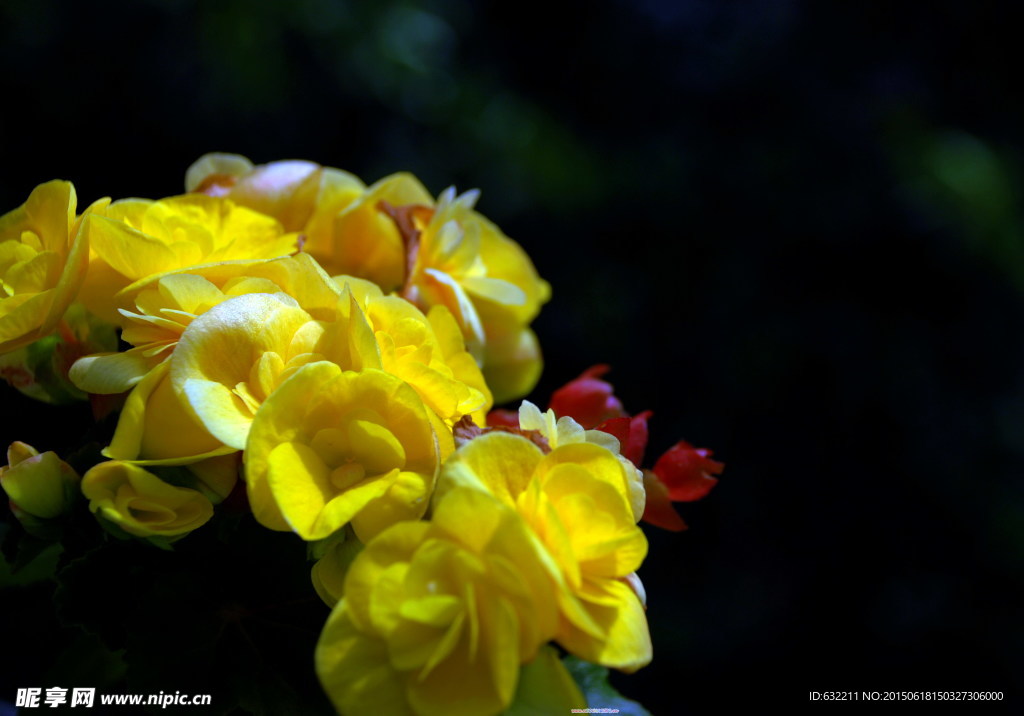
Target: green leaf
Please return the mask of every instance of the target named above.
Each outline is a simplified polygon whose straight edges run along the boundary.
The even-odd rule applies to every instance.
[[[565,666],[573,677],[586,699],[589,708],[601,708],[618,709],[618,713],[624,716],[652,716],[649,712],[638,703],[624,697],[615,690],[608,681],[609,672],[607,668],[590,663],[573,656],[568,656],[563,661]]]

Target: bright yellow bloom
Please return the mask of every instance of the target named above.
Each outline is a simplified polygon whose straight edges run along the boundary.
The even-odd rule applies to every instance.
[[[43,337],[52,331],[77,294],[86,272],[89,247],[80,230],[82,219],[75,216],[77,198],[73,185],[65,181],[53,180],[35,188],[24,205],[0,217],[0,354],[9,352]],[[110,200],[104,199],[95,203],[86,210],[86,214],[100,209]]]
[[[336,363],[316,362],[299,369],[265,400],[254,417],[245,450],[246,479],[253,513],[258,521],[272,529],[293,530],[308,541],[326,538],[350,521],[359,539],[365,542],[396,521],[419,519],[426,510],[439,463],[438,445],[428,413],[417,393],[399,378],[379,370],[343,371]]]
[[[382,369],[401,377],[418,391],[426,404],[451,427],[465,415],[472,415],[475,422],[482,424],[492,403],[490,392],[478,366],[467,351],[451,314],[443,307],[434,307],[426,317],[408,301],[392,296],[367,297],[365,305],[366,317],[374,333],[379,349]]]
[[[169,485],[141,466],[119,461],[108,461],[96,465],[86,473],[82,480],[82,492],[90,502],[90,509],[130,534],[141,537],[160,536],[178,538],[201,526],[213,516],[212,503],[200,491]]]
[[[368,278],[387,291],[398,291],[425,310],[434,305],[445,305],[455,316],[470,351],[475,355],[499,403],[529,393],[539,377],[542,362],[536,338],[528,326],[550,295],[550,286],[538,276],[529,258],[517,243],[505,236],[495,225],[473,210],[478,192],[470,192],[456,198],[453,188],[443,192],[436,203],[414,176],[399,173],[382,179],[336,214],[330,234],[310,233],[307,249],[330,271]]]
[[[287,231],[301,231],[306,235],[327,231],[334,214],[361,194],[366,187],[358,178],[346,172],[307,161],[291,160],[271,162],[265,165],[254,166],[247,158],[233,154],[212,153],[201,156],[186,172],[186,191],[227,197],[239,205],[248,207],[279,220]]]
[[[407,273],[407,248],[403,234],[395,220],[382,207],[381,201],[391,206],[417,206],[426,208],[433,204],[433,199],[420,182],[408,174],[396,174],[381,180],[369,187],[334,216],[328,231],[320,231],[310,235],[305,248],[320,262],[329,273],[357,276],[374,282],[386,293],[402,290]]]
[[[95,213],[85,221],[82,229],[91,249],[88,273],[80,298],[90,310],[111,322],[124,323],[113,296],[132,283],[186,267],[226,261],[275,258],[293,253],[298,249],[298,236],[286,233],[277,220],[222,198],[193,194],[157,200],[128,199],[114,202],[100,215]]]
[[[70,488],[77,488],[79,477],[76,472],[53,452],[40,453],[31,446],[21,442],[13,442],[7,450],[8,465],[0,468],[0,485],[19,511],[36,518],[51,519],[69,511],[71,504]]]
[[[629,490],[637,472],[609,450],[593,443],[577,442],[558,446],[547,454],[523,436],[495,431],[470,440],[447,461],[440,479],[437,496],[443,503],[448,490],[469,486],[486,491],[517,510],[543,544],[557,568],[554,575],[560,585],[558,600],[562,615],[557,641],[565,648],[588,661],[629,671],[647,664],[651,657],[650,638],[643,607],[629,582],[647,552],[647,541],[637,524]]]
[[[286,294],[260,294],[240,296],[221,303],[195,319],[183,333],[170,361],[170,376],[174,391],[184,399],[204,427],[222,443],[236,449],[244,448],[253,417],[261,405],[280,384],[305,364],[327,360],[349,371],[381,367],[375,341],[355,300],[349,294],[341,298],[335,321],[318,321]]]
[[[437,507],[431,522],[399,523],[374,538],[352,563],[345,581],[344,599],[336,605],[321,635],[316,652],[317,674],[339,712],[355,714],[474,716],[502,713],[515,696],[521,665],[534,659],[540,649],[557,631],[558,613],[550,576],[522,519],[512,510],[478,490],[453,490]]]
[[[169,360],[185,330],[200,316],[232,297],[257,295],[267,298],[274,294],[294,303],[284,292],[299,297],[313,316],[333,316],[342,291],[307,254],[270,260],[226,262],[190,268],[137,282],[121,292],[117,300],[123,304],[130,302],[135,311],[121,310],[127,324],[122,337],[136,347],[121,353],[99,354],[80,359],[71,369],[71,378],[79,388],[92,393],[116,393],[131,389],[112,442],[103,454],[116,459],[173,464],[190,463],[242,448],[244,437],[227,446],[205,428],[203,422],[195,415],[181,391],[171,386]],[[221,346],[219,350],[233,354],[234,346]],[[208,356],[216,363],[218,354]]]
[[[474,351],[484,368],[484,374],[498,401],[503,402],[529,394],[539,378],[542,365],[538,341],[529,326],[550,296],[550,286],[538,276],[530,259],[518,244],[503,234],[500,229],[473,209],[478,193],[474,191],[456,197],[453,188],[441,195],[425,223],[419,225],[419,249],[411,277],[407,279],[409,296],[422,306],[446,305],[457,319],[470,349]]]
[[[80,389],[90,393],[105,394],[119,393],[130,389],[158,364],[169,358],[183,332],[196,317],[231,297],[256,293],[284,293],[296,298],[306,309],[316,315],[332,311],[342,291],[307,253],[268,260],[233,261],[188,268],[139,280],[114,296],[124,327],[121,338],[134,347],[124,352],[95,354],[79,360],[71,370],[71,379]]]

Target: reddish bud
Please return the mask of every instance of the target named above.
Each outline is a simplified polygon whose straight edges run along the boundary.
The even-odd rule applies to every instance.
[[[549,408],[554,410],[557,416],[570,416],[586,429],[592,429],[607,420],[626,415],[621,403],[613,394],[613,386],[599,378],[610,370],[609,366],[601,364],[592,367],[585,371],[577,378],[555,391],[549,404]]]
[[[619,417],[606,420],[596,428],[612,435],[619,440],[621,454],[631,461],[636,467],[641,467],[648,439],[648,430],[647,421],[654,414],[650,411],[644,411],[633,417]]]
[[[695,448],[685,441],[680,441],[661,456],[654,466],[653,471],[668,490],[669,498],[673,501],[689,502],[701,499],[713,488],[717,481],[712,475],[720,474],[724,469],[723,463],[710,459],[712,450]]]

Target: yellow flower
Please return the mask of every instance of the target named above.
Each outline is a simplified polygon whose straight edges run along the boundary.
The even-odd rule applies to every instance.
[[[89,470],[82,479],[82,492],[89,501],[91,511],[112,522],[129,534],[142,537],[159,536],[178,538],[205,524],[213,515],[212,503],[200,491],[170,485],[140,466],[120,461],[101,462]]]
[[[329,273],[357,276],[374,282],[386,293],[401,290],[407,273],[407,250],[403,235],[395,221],[381,206],[382,201],[394,206],[421,206],[425,208],[433,203],[431,196],[415,178],[407,174],[396,174],[376,182],[335,214],[326,229],[309,234],[306,248]]]
[[[631,672],[651,661],[651,644],[644,609],[629,581],[648,551],[646,539],[638,527],[630,493],[636,472],[605,447],[583,441],[560,445],[547,454],[525,437],[496,431],[468,441],[447,461],[440,478],[436,499],[444,501],[446,492],[464,485],[486,491],[517,510],[546,549],[557,568],[554,575],[560,585],[558,597],[562,618],[557,639],[563,647],[586,660]]]
[[[90,310],[111,322],[123,323],[113,296],[134,282],[186,267],[235,260],[265,259],[288,255],[298,250],[298,236],[287,234],[277,220],[222,198],[192,194],[157,200],[128,199],[114,202],[101,214],[92,214],[83,224],[82,230],[91,248],[88,274],[79,298]]]
[[[8,465],[0,468],[0,484],[12,502],[20,512],[41,519],[52,519],[69,511],[71,505],[72,489],[77,488],[79,477],[75,471],[52,452],[40,453],[32,447],[22,442],[13,442],[7,450]]]
[[[444,304],[454,315],[468,347],[483,368],[485,377],[499,403],[529,393],[540,376],[541,362],[539,347],[529,324],[550,296],[550,286],[538,276],[523,248],[503,234],[495,225],[473,210],[478,192],[469,192],[457,198],[452,188],[443,193],[436,203],[414,176],[398,173],[380,180],[335,215],[330,233],[310,233],[307,248],[329,272],[349,274],[372,280],[386,292],[397,290],[424,310]]]
[[[86,272],[89,247],[80,230],[82,219],[75,216],[77,198],[73,185],[65,181],[53,180],[34,188],[24,205],[0,217],[0,354],[9,352],[43,337],[52,331],[76,296]],[[101,209],[109,200],[104,199],[87,208],[86,214]]]
[[[272,529],[293,530],[308,541],[326,538],[350,521],[358,538],[364,542],[397,521],[418,519],[425,512],[439,462],[437,442],[428,413],[417,393],[399,378],[379,370],[347,371],[330,362],[316,362],[299,369],[262,403],[253,420],[245,450],[245,475],[253,512],[258,521]]]
[[[185,400],[196,417],[214,437],[227,446],[243,450],[254,414],[271,393],[286,379],[304,365],[325,359],[349,370],[380,367],[376,344],[360,308],[349,294],[340,299],[335,321],[317,321],[286,294],[261,294],[239,296],[219,304],[194,320],[184,332],[169,362],[171,382],[175,393]]]
[[[185,331],[209,310],[239,296],[252,297],[257,305],[295,304],[284,292],[300,297],[311,313],[302,313],[304,322],[313,320],[313,316],[334,316],[342,291],[308,255],[301,255],[270,260],[226,262],[190,268],[137,282],[118,294],[120,303],[131,301],[134,311],[121,309],[127,324],[122,337],[136,347],[122,353],[96,354],[75,362],[70,377],[79,388],[92,393],[115,393],[132,389],[121,414],[113,441],[103,454],[112,458],[158,464],[190,463],[243,448],[244,435],[227,444],[208,430],[190,407],[181,390],[172,385],[169,361]],[[235,354],[235,346],[220,342],[206,357],[216,365],[223,355]],[[210,338],[216,343],[217,321],[213,321]],[[255,316],[248,326],[260,322],[260,316]],[[242,327],[243,340],[250,336]]]
[[[513,702],[522,664],[535,659],[541,647],[555,634],[558,617],[551,579],[522,520],[510,509],[480,491],[466,489],[453,491],[438,505],[431,522],[405,522],[394,526],[374,538],[352,563],[345,581],[344,597],[334,609],[322,633],[316,651],[317,674],[339,712],[357,714],[475,716],[501,713]]]
[[[331,220],[333,214],[360,195],[365,187],[359,179],[346,172],[307,161],[291,160],[271,162],[265,165],[255,166],[245,157],[232,154],[210,153],[199,158],[186,172],[186,191],[203,193],[213,196],[226,196],[239,205],[248,207],[279,220],[287,231],[317,232],[320,225]]]
[[[169,358],[183,332],[197,316],[232,297],[256,293],[285,293],[298,299],[305,308],[315,314],[332,310],[342,291],[307,253],[267,260],[233,261],[187,268],[143,279],[123,289],[114,297],[124,326],[121,338],[134,347],[124,352],[93,354],[77,361],[70,373],[71,379],[82,391],[99,394],[119,393],[130,389],[158,364]]]
[[[483,423],[492,404],[491,395],[478,366],[467,351],[450,313],[443,307],[434,307],[426,317],[408,301],[392,296],[367,297],[365,313],[378,343],[383,369],[400,377],[415,388],[429,407],[451,427],[465,415],[472,415],[475,422]]]
[[[550,296],[550,286],[539,277],[529,257],[517,243],[506,236],[492,223],[473,209],[479,193],[472,191],[457,197],[453,188],[442,193],[425,223],[417,223],[419,246],[411,276],[407,280],[409,297],[422,306],[446,305],[455,315],[468,345],[478,358],[497,401],[503,402],[529,394],[539,378],[542,364],[538,342],[529,325]]]

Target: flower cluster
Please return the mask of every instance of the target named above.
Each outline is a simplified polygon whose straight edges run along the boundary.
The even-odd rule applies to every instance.
[[[588,706],[557,650],[604,667],[634,672],[653,658],[639,570],[648,550],[640,519],[677,531],[685,526],[669,503],[701,498],[723,466],[681,441],[648,470],[641,470],[650,412],[629,416],[596,366],[555,393],[546,413],[525,400],[517,412],[492,408],[529,394],[542,371],[539,343],[530,325],[551,293],[520,246],[474,209],[478,192],[443,191],[435,200],[411,174],[395,174],[368,186],[347,172],[299,160],[256,165],[237,155],[209,154],[186,171],[186,194],[157,200],[98,200],[79,214],[72,184],[55,180],[35,188],[24,205],[0,218],[0,374],[25,394],[53,402],[88,397],[97,416],[119,411],[101,459],[78,473],[56,455],[14,442],[0,480],[25,528],[41,535],[83,501],[113,538],[147,540],[164,549],[216,517],[217,505],[241,493],[258,524],[310,542],[313,587],[332,609],[315,652],[317,675],[339,713],[424,714],[498,714],[515,707],[559,710]]]

